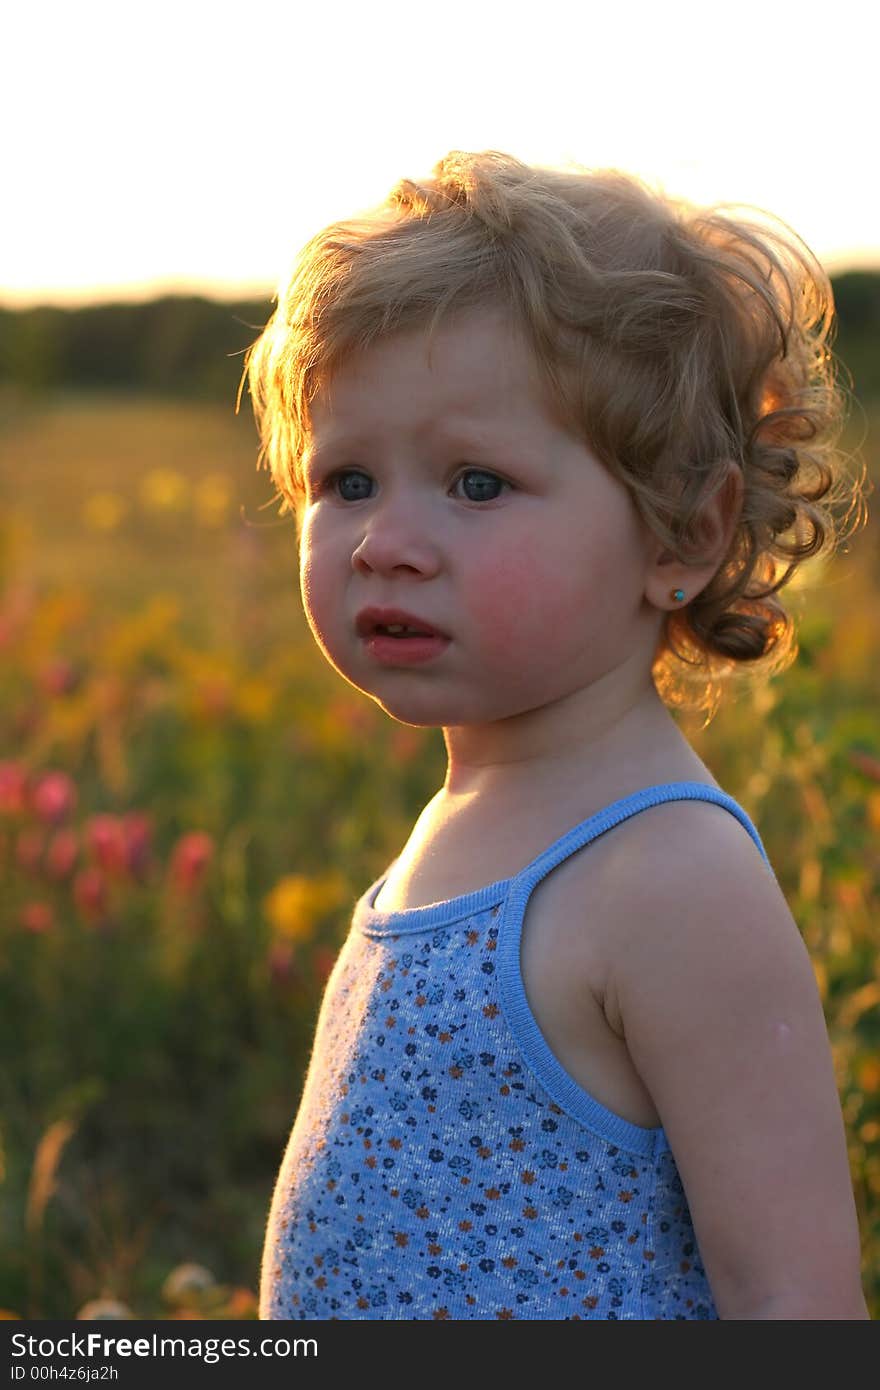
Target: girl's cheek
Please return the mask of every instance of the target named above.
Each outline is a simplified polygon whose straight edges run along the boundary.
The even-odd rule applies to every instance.
[[[566,610],[572,606],[566,592],[565,575],[548,563],[548,557],[524,539],[522,544],[501,555],[485,556],[473,572],[470,586],[470,618],[487,655],[509,655],[512,650],[525,648],[538,639],[545,641],[553,636],[552,625],[565,620]]]
[[[339,622],[338,611],[342,602],[338,584],[334,587],[332,582],[333,572],[322,560],[320,550],[312,546],[304,546],[301,552],[300,565],[300,591],[304,611],[314,636],[319,639],[323,633],[331,631],[335,612]]]

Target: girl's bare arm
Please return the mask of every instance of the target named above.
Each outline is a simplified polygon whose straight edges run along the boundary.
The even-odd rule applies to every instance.
[[[860,1241],[842,1116],[821,1002],[809,956],[780,889],[745,831],[727,813],[705,816],[703,806],[683,804],[666,820],[662,838],[655,833],[656,817],[638,855],[639,872],[630,875],[615,908],[615,944],[610,987],[629,1051],[658,1109],[681,1176],[719,1316],[724,1319],[868,1319],[860,1277]]]

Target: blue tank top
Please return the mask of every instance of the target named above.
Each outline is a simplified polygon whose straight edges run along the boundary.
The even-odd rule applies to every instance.
[[[259,1317],[266,1319],[717,1319],[683,1188],[664,1129],[639,1127],[600,1104],[567,1073],[547,1044],[527,1003],[520,967],[520,941],[525,909],[533,889],[555,866],[634,814],[668,800],[694,799],[716,802],[738,818],[773,871],[753,823],[730,796],[700,782],[656,785],[621,799],[567,832],[515,876],[447,901],[386,913],[372,906],[388,872],[357,901],[348,936],[327,983],[304,1089],[273,1194],[262,1260]]]

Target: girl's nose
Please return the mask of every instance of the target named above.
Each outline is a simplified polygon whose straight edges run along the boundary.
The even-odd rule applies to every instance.
[[[435,574],[439,563],[438,549],[424,520],[417,518],[412,511],[398,507],[375,513],[368,522],[364,533],[352,556],[352,566],[355,571],[391,572],[402,567],[426,575]]]

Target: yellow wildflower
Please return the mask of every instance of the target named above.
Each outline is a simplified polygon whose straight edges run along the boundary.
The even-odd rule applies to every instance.
[[[193,504],[196,517],[200,524],[206,528],[217,528],[223,525],[227,520],[232,502],[232,489],[229,481],[224,475],[215,473],[205,476],[196,484],[193,494]]]
[[[880,1091],[880,1061],[873,1057],[867,1057],[860,1062],[856,1073],[859,1086],[862,1091],[873,1094]],[[877,1135],[880,1137],[880,1130]]]
[[[236,693],[235,703],[238,713],[247,723],[257,724],[266,723],[273,713],[278,689],[269,681],[258,676],[242,679]]]
[[[174,470],[165,468],[154,468],[144,475],[140,488],[140,498],[143,505],[147,510],[159,513],[179,512],[183,510],[188,492],[187,482],[183,475]]]
[[[312,939],[320,918],[338,905],[344,892],[344,887],[338,875],[329,875],[318,878],[311,878],[305,875],[293,874],[282,877],[264,899],[263,906],[267,918],[274,932],[289,940],[304,942]]]
[[[94,531],[109,533],[117,529],[128,510],[128,504],[122,497],[115,493],[107,491],[97,491],[87,498],[82,507],[83,520],[87,528]]]

